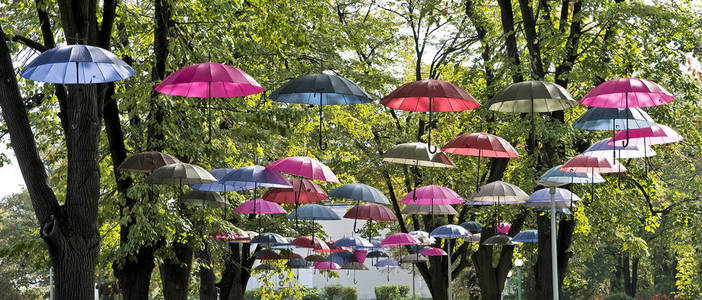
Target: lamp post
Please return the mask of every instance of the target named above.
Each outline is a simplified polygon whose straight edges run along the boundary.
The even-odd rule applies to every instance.
[[[517,268],[517,277],[518,283],[517,288],[518,300],[522,300],[522,286],[521,270],[521,266],[522,266],[524,262],[520,259],[516,259],[514,262],[514,263]]]

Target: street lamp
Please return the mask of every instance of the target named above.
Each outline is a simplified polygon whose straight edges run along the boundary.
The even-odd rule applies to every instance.
[[[521,266],[523,266],[524,261],[520,259],[516,259],[514,262],[514,264],[517,268],[518,286],[517,285],[518,300],[520,300],[522,299],[522,295],[521,282],[522,281],[521,276]]]

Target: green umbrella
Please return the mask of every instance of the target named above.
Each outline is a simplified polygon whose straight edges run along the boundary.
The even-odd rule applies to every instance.
[[[152,172],[153,173],[147,177],[146,182],[152,184],[179,185],[201,184],[218,182],[217,180],[211,173],[199,166],[185,163],[175,163],[160,167]]]
[[[189,205],[194,206],[214,208],[222,208],[226,207],[227,203],[225,199],[220,195],[218,193],[205,191],[193,190],[180,197],[180,201]]]

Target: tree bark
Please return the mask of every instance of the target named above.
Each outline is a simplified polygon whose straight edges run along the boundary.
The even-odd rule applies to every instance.
[[[193,255],[193,248],[185,242],[176,242],[178,241],[172,243],[172,248],[175,258],[168,258],[164,259],[164,263],[160,265],[160,271],[163,284],[164,299],[185,300],[188,298],[188,294]]]
[[[198,259],[200,266],[199,272],[200,278],[200,284],[199,295],[201,300],[216,300],[217,298],[216,278],[212,268],[212,260],[208,245],[205,242],[205,248],[199,251],[198,252]]]
[[[243,299],[247,284],[251,274],[251,268],[255,260],[254,258],[249,256],[250,250],[250,244],[230,244],[231,254],[225,258],[224,269],[221,280],[217,285],[220,291],[220,300],[236,300]],[[261,246],[257,246],[256,250],[257,252]]]

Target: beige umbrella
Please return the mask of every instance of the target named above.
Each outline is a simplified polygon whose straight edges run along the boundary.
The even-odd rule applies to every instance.
[[[217,179],[208,171],[196,165],[179,162],[174,164],[166,165],[154,170],[152,174],[147,177],[146,182],[152,184],[179,185],[201,184],[217,182]]]
[[[141,152],[133,155],[127,158],[119,165],[118,169],[124,171],[143,173],[151,173],[156,169],[163,166],[180,162],[178,159],[171,155],[155,151],[148,151],[146,152]]]
[[[479,191],[471,195],[470,200],[478,202],[497,202],[497,204],[509,204],[512,202],[516,202],[520,203],[529,200],[529,195],[517,186],[501,181],[494,181],[480,187]]]
[[[213,208],[222,208],[226,207],[227,203],[225,199],[220,195],[218,193],[205,191],[193,190],[180,197],[180,201],[189,205],[193,206]]]
[[[482,243],[483,245],[500,246],[505,246],[514,245],[516,244],[511,241],[512,238],[506,235],[498,234],[488,238],[484,241]]]
[[[402,214],[413,215],[456,215],[457,211],[450,205],[427,205],[407,204],[401,212]]]
[[[427,262],[428,260],[426,256],[422,256],[417,254],[411,254],[403,256],[399,259],[400,264],[401,263],[414,263]]]
[[[455,165],[444,152],[439,152],[432,154],[429,150],[427,143],[412,142],[395,145],[384,153],[381,157],[383,161],[387,162],[425,167],[455,168]]]

